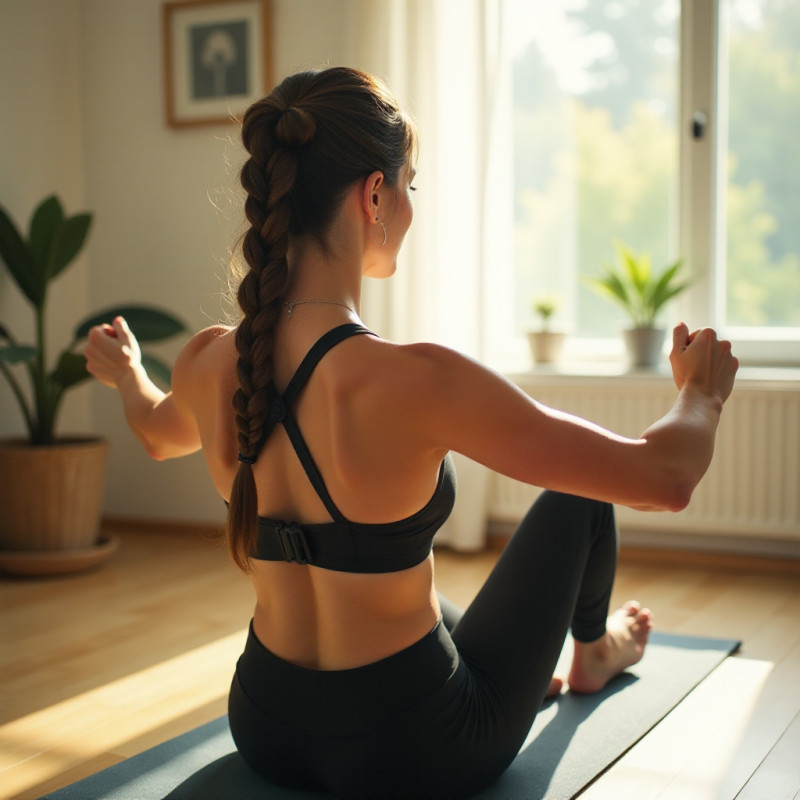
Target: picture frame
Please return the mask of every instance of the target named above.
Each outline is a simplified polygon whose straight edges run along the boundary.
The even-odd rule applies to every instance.
[[[165,107],[167,125],[177,128],[229,123],[238,119],[248,106],[265,95],[271,86],[270,51],[270,0],[171,0],[162,4],[162,13]]]

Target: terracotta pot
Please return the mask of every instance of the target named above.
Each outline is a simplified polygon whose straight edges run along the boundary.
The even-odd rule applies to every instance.
[[[17,551],[55,551],[93,547],[99,540],[108,444],[105,440],[89,438],[65,438],[50,446],[33,446],[22,440],[0,440],[0,550]]]
[[[548,364],[555,363],[560,357],[563,348],[563,344],[566,337],[565,333],[554,331],[533,331],[528,333],[528,339],[532,357],[535,363],[542,364]]]
[[[658,365],[661,359],[666,332],[664,329],[652,328],[624,329],[622,330],[630,366],[652,368]]]

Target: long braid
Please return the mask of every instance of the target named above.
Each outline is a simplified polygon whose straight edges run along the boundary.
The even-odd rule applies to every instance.
[[[237,297],[243,315],[235,335],[239,388],[233,397],[240,463],[232,487],[228,518],[228,543],[234,562],[247,572],[256,547],[258,531],[258,502],[253,466],[259,454],[268,407],[267,387],[273,376],[274,329],[289,282],[288,250],[293,237],[311,236],[324,248],[327,230],[347,188],[376,169],[383,171],[388,185],[395,186],[399,173],[413,153],[414,127],[388,92],[377,80],[356,70],[335,67],[319,72],[303,72],[286,78],[272,93],[249,108],[242,123],[242,141],[250,156],[241,170],[241,183],[246,192],[245,214],[250,226],[242,241],[242,252],[249,268],[239,287]]]
[[[243,123],[243,140],[251,156],[242,169],[241,182],[248,195],[245,204],[245,214],[251,226],[243,240],[243,254],[250,268],[240,285],[237,297],[243,316],[236,333],[238,389],[234,396],[240,463],[232,489],[228,523],[229,546],[234,560],[245,572],[249,567],[248,557],[257,538],[257,495],[252,465],[257,457],[267,410],[266,388],[273,375],[274,327],[281,309],[280,301],[289,281],[287,255],[291,222],[291,194],[297,175],[297,146],[306,143],[314,134],[313,121],[306,115],[279,105],[268,98],[250,109]],[[266,164],[260,161],[264,153],[270,154]]]

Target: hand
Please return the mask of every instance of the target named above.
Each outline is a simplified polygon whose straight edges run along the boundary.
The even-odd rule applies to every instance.
[[[88,341],[84,351],[87,362],[87,371],[105,385],[117,388],[126,375],[131,373],[137,366],[141,365],[141,351],[138,343],[123,317],[116,317],[111,325],[105,324],[91,328],[88,335]]]
[[[735,376],[739,366],[738,359],[731,354],[731,343],[726,340],[718,340],[714,329],[706,328],[689,333],[688,328],[684,323],[679,323],[673,330],[673,346],[670,356],[670,361],[676,386],[681,389],[687,382],[695,385],[707,394],[718,397],[724,404],[732,390]]]

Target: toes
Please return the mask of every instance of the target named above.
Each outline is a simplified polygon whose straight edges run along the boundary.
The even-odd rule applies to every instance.
[[[641,628],[648,631],[652,628],[652,615],[649,609],[643,608],[637,616],[637,620]]]
[[[646,642],[649,635],[652,629],[652,623],[649,614],[641,613],[631,625],[631,631],[636,640],[640,642]]]
[[[650,627],[652,623],[652,613],[649,608],[644,607],[644,609],[638,601],[629,601],[621,608],[626,617],[634,617],[636,624]]]
[[[558,676],[553,676],[550,683],[549,687],[546,693],[546,698],[551,698],[556,696],[560,694],[564,684],[564,680]]]

